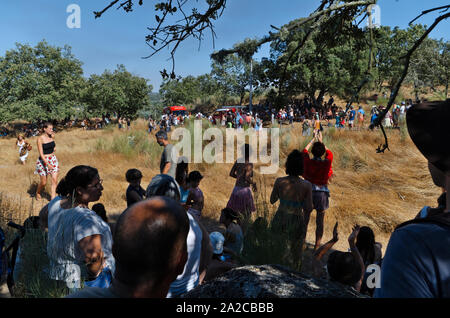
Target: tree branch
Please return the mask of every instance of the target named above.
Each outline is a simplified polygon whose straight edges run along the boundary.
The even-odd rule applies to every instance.
[[[261,46],[266,43],[271,42],[276,39],[281,37],[282,31],[291,32],[299,28],[309,22],[322,16],[338,10],[355,7],[362,6],[368,6],[372,4],[376,4],[377,0],[359,0],[361,1],[346,2],[348,3],[330,5],[329,7],[323,10],[317,10],[309,16],[305,18],[302,18],[290,24],[289,26],[281,28],[281,31],[276,33],[269,32],[269,35],[264,37],[259,40],[254,41],[255,52]],[[240,46],[236,45],[233,49],[223,49],[219,51],[212,54],[211,57],[212,58],[219,62],[223,61],[224,57],[228,55],[236,53],[240,54]],[[327,0],[323,0],[321,6],[327,3]]]
[[[382,121],[392,106],[398,94],[402,84],[404,80],[407,75],[410,63],[411,57],[416,50],[427,37],[431,32],[441,21],[450,17],[450,13],[438,17],[435,21],[427,30],[418,41],[416,41],[412,48],[409,50],[405,56],[401,57],[401,59],[405,59],[404,65],[404,69],[401,77],[397,82],[391,95],[390,99],[386,108],[374,121],[375,122],[368,127],[373,130],[377,126],[382,127]],[[385,139],[385,144],[379,147],[379,150],[383,148],[388,150],[388,141],[385,133],[384,132],[383,127],[382,129]]]
[[[431,12],[443,9],[447,9],[443,11],[443,12],[447,11],[450,7],[450,5],[445,5],[447,6],[443,6],[427,10],[423,11],[422,13],[410,22],[409,21],[409,25],[410,25],[416,21],[418,19],[424,15],[425,15]]]

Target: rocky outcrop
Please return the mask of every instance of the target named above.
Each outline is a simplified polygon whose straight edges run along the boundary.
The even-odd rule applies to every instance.
[[[304,274],[292,271],[285,267],[278,265],[263,265],[259,266],[247,266],[233,269],[222,276],[204,284],[185,294],[183,298],[350,298],[365,297],[352,288],[343,285],[325,280],[313,278]]]

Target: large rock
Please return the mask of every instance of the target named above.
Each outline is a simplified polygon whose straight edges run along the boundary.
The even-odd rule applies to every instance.
[[[325,280],[313,278],[304,274],[292,271],[285,267],[278,265],[263,265],[261,266],[247,266],[233,269],[222,276],[217,278],[198,287],[183,296],[186,298],[349,298],[364,297],[355,290],[349,287],[336,283]]]

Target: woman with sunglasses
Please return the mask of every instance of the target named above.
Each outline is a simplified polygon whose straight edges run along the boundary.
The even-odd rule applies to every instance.
[[[96,213],[89,208],[89,203],[98,201],[102,194],[103,186],[97,169],[87,166],[76,166],[70,170],[58,185],[58,191],[61,196],[50,202],[48,209],[48,236],[47,251],[50,262],[50,278],[59,281],[64,281],[69,289],[79,289],[83,280],[85,286],[108,287],[114,271],[114,259],[112,253],[112,236],[110,228]],[[68,210],[64,201],[68,200],[70,206]]]

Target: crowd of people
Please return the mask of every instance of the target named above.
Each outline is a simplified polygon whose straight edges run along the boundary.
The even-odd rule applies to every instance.
[[[56,158],[53,125],[46,123],[37,144],[40,156],[36,163],[36,171],[41,177],[36,198],[50,176],[52,180],[51,201],[39,212],[40,227],[47,232],[47,255],[50,261],[49,277],[67,290],[69,297],[178,297],[238,266],[245,244],[246,222],[256,210],[253,195],[257,188],[253,176],[253,165],[250,161],[250,147],[247,143],[243,149],[244,157],[234,163],[229,175],[236,180],[227,205],[222,210],[218,222],[223,225],[223,231],[208,233],[202,220],[204,196],[200,186],[204,176],[198,171],[190,171],[187,158],[176,158],[166,130],[161,128],[155,136],[157,142],[163,149],[160,162],[160,173],[152,178],[146,189],[141,186],[143,173],[135,168],[126,171],[124,180],[129,183],[126,193],[127,207],[115,224],[110,224],[104,206],[99,204],[89,208],[90,204],[99,200],[103,190],[102,180],[96,168],[82,165],[73,168],[58,182],[58,162]],[[381,243],[376,242],[373,230],[369,227],[356,224],[348,237],[349,251],[331,250],[339,238],[338,222],[334,227],[332,240],[322,244],[326,211],[329,207],[330,190],[328,186],[333,177],[333,152],[324,144],[320,125],[313,126],[313,138],[304,149],[292,151],[287,158],[285,168],[286,176],[276,179],[270,197],[270,204],[280,203],[269,227],[276,233],[283,233],[288,239],[287,254],[296,269],[301,269],[303,254],[311,212],[316,209],[315,240],[313,250],[314,274],[351,287],[373,297],[450,297],[450,253],[446,247],[450,242],[448,191],[450,186],[450,153],[445,144],[450,136],[445,128],[450,115],[450,100],[443,102],[417,104],[412,107],[394,108],[398,115],[397,120],[407,119],[409,135],[417,147],[429,161],[429,169],[435,185],[443,189],[436,208],[424,207],[414,220],[399,225],[392,235],[383,259]],[[374,265],[381,266],[381,280],[377,289],[368,283],[368,268]],[[21,136],[17,141],[17,147],[27,148],[26,140]],[[350,108],[349,119],[358,120],[358,113]]]

